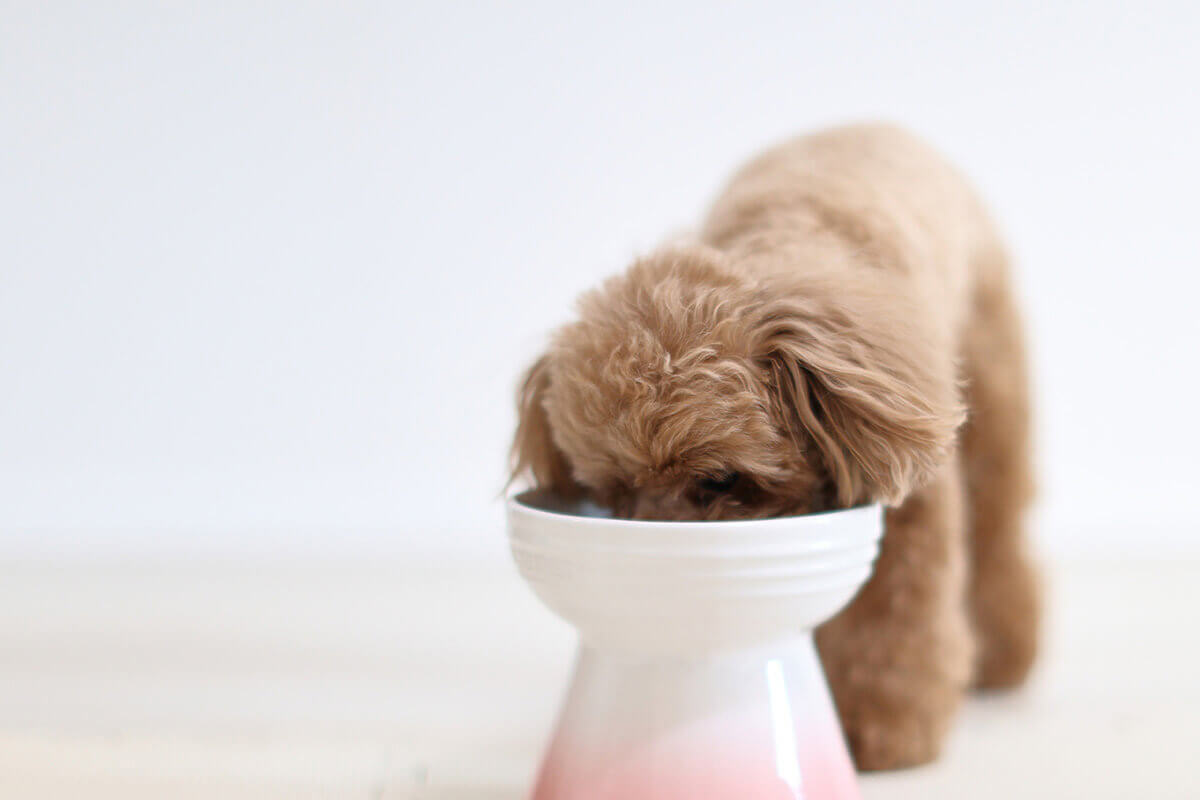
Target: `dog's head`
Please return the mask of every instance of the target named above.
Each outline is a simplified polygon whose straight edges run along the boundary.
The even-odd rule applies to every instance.
[[[951,352],[905,305],[864,281],[862,286],[846,279],[753,278],[713,249],[694,247],[652,255],[581,299],[579,320],[558,331],[548,351],[528,371],[518,396],[519,425],[513,447],[514,474],[529,473],[536,484],[567,497],[585,496],[625,518],[674,520],[758,518],[823,510],[874,500],[895,503],[936,469],[950,450],[960,418]]]

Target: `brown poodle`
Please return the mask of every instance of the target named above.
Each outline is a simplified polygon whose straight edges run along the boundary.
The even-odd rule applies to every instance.
[[[858,767],[884,770],[933,760],[967,686],[1010,687],[1023,681],[1035,655],[1038,621],[1036,578],[1024,551],[1021,516],[1031,494],[1028,399],[1020,326],[1009,283],[1005,253],[991,222],[963,177],[925,144],[896,127],[869,125],[835,129],[782,144],[744,166],[717,200],[695,241],[652,254],[582,298],[579,319],[563,328],[529,372],[520,391],[514,470],[565,496],[586,496],[627,518],[669,520],[754,518],[805,513],[881,500],[888,505],[886,533],[874,576],[848,608],[818,631],[818,645]]]

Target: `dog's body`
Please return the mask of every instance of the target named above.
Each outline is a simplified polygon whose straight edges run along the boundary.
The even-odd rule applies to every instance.
[[[695,242],[651,255],[583,299],[580,319],[558,332],[550,351],[531,368],[521,392],[515,468],[561,494],[588,496],[627,517],[655,519],[751,518],[816,511],[871,501],[888,502],[887,531],[874,576],[850,606],[818,632],[818,644],[856,761],[864,769],[892,768],[932,760],[968,684],[997,688],[1022,682],[1034,658],[1038,616],[1036,580],[1022,547],[1021,516],[1031,494],[1028,400],[1021,337],[1002,245],[980,203],[962,177],[924,144],[895,127],[872,125],[830,130],[773,148],[742,169],[718,199]]]

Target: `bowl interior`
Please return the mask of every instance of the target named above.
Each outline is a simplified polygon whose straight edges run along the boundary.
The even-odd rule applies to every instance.
[[[540,489],[531,489],[514,496],[511,501],[516,505],[526,507],[530,509],[567,516],[573,516],[597,519],[614,519],[610,510],[586,500],[568,500],[560,497],[551,492]]]
[[[568,500],[544,489],[529,489],[508,497],[509,506],[513,508],[553,515],[562,518],[558,521],[564,525],[578,524],[589,526],[601,521],[607,525],[640,527],[648,529],[685,525],[755,527],[770,527],[786,524],[795,526],[807,520],[817,521],[846,516],[869,509],[879,509],[878,505],[866,504],[847,509],[819,512],[810,514],[776,517],[752,520],[718,520],[660,521],[632,520],[613,517],[611,510],[585,499]]]

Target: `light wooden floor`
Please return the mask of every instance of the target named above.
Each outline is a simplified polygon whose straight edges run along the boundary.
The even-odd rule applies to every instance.
[[[275,564],[0,565],[0,797],[7,798],[441,798],[521,798],[569,668],[571,632],[540,608],[509,569],[419,569],[395,563]],[[865,798],[970,798],[1200,798],[1196,767],[1200,751],[1200,562],[1072,563],[1054,568],[1048,656],[1033,686],[1018,695],[972,701],[942,762],[930,768],[863,778]]]

